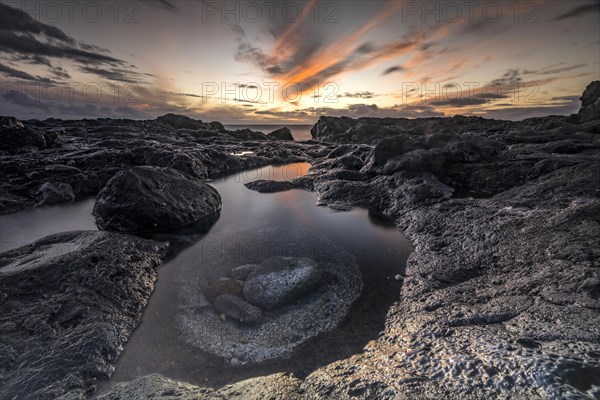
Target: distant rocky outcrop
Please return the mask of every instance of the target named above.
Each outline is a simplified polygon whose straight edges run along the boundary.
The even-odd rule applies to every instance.
[[[93,212],[97,224],[100,229],[124,232],[145,232],[162,231],[181,227],[192,223],[219,211],[221,207],[221,199],[219,193],[212,187],[172,169],[143,166],[120,172],[110,179],[107,184],[100,192],[97,197]]]
[[[34,127],[25,127],[22,122],[12,117],[0,117],[0,151],[4,150],[10,152],[33,150],[40,150],[48,148],[58,147],[62,144],[61,129],[57,130],[41,130]]]
[[[580,98],[582,105],[578,115],[580,122],[587,122],[596,120],[600,118],[600,81],[594,81],[588,86]]]
[[[294,139],[292,135],[292,133],[290,129],[286,127],[282,127],[282,128],[276,130],[272,132],[267,135],[269,138],[273,138],[279,140],[293,141]]]
[[[156,121],[170,126],[174,128],[183,129],[188,129],[197,130],[202,129],[206,130],[223,131],[225,130],[224,126],[219,122],[211,122],[207,123],[200,120],[196,120],[189,117],[170,113],[163,116],[157,117]]]

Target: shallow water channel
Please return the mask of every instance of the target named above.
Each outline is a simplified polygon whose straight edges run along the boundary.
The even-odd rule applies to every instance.
[[[157,283],[140,325],[127,342],[110,381],[102,384],[97,393],[101,393],[112,383],[132,380],[139,376],[156,373],[175,379],[208,386],[219,386],[252,377],[278,372],[290,372],[302,378],[319,367],[360,352],[369,341],[375,339],[383,329],[388,308],[398,297],[402,283],[393,277],[404,272],[406,261],[412,249],[410,242],[394,227],[363,209],[341,212],[317,206],[315,193],[299,190],[268,194],[262,194],[247,189],[243,183],[259,179],[286,180],[305,174],[310,166],[307,162],[279,166],[269,166],[214,179],[210,182],[221,194],[223,205],[220,215],[207,232],[188,235],[181,240],[164,264],[159,267]],[[264,232],[288,230],[300,231],[307,235],[321,235],[355,257],[362,273],[363,291],[344,321],[335,330],[320,335],[303,344],[287,358],[267,361],[257,365],[230,366],[222,359],[204,352],[183,339],[177,326],[176,316],[192,280],[199,278],[218,278],[222,272],[213,271],[212,265],[225,264],[230,268],[242,264],[261,261],[265,247]],[[0,235],[4,251],[28,243],[50,234],[69,230],[96,229],[91,212],[95,201],[91,199],[73,204],[35,208],[0,217]],[[272,246],[289,248],[293,254],[294,242],[283,243],[273,236]],[[253,243],[252,233],[261,231],[261,243]]]

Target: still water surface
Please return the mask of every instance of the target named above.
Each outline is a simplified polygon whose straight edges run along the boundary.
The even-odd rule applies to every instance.
[[[243,184],[257,179],[286,180],[307,173],[310,163],[295,163],[282,166],[270,166],[234,174],[210,182],[221,194],[223,206],[220,216],[207,233],[193,235],[191,241],[179,245],[171,256],[158,270],[159,277],[153,294],[145,311],[141,324],[128,341],[117,363],[115,372],[109,383],[127,381],[152,373],[159,373],[171,378],[211,386],[217,386],[256,376],[283,371],[302,377],[319,367],[359,352],[383,330],[388,307],[398,298],[401,284],[393,276],[403,273],[407,258],[412,250],[410,242],[391,225],[378,219],[363,209],[340,212],[316,205],[315,193],[298,190],[269,194],[263,194],[248,190]],[[271,227],[302,230],[325,236],[338,247],[353,254],[360,267],[364,284],[363,293],[344,322],[335,331],[321,335],[306,343],[289,358],[264,363],[257,366],[230,367],[218,358],[205,353],[180,338],[175,316],[187,281],[194,278],[194,274],[210,275],[211,271],[203,270],[203,261],[208,257],[223,257],[223,247],[228,256],[238,257],[237,263],[253,262],[253,254],[237,247],[235,235],[223,243],[228,232],[238,231],[241,226],[245,232]],[[3,242],[12,246],[26,244],[52,233],[78,229],[96,229],[91,212],[94,204],[93,199],[73,204],[36,208],[0,217],[0,232]],[[108,387],[106,382],[100,386],[99,394]],[[249,243],[253,238],[244,237],[240,242]]]

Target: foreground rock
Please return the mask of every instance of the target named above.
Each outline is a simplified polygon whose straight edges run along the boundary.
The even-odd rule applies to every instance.
[[[0,398],[13,399],[53,399],[69,391],[76,398],[93,390],[98,380],[108,378],[125,342],[137,325],[153,288],[156,277],[155,268],[167,251],[166,244],[115,233],[79,231],[52,235],[26,246],[0,254],[0,373],[2,380],[0,387]]]
[[[304,257],[274,257],[261,263],[257,269],[248,276],[243,289],[244,297],[248,302],[262,308],[271,309],[276,308],[296,300],[315,288],[321,283],[323,271],[319,267],[315,260]]]
[[[211,238],[212,243],[226,243],[229,249],[253,249],[249,254],[241,251],[226,257],[210,257],[202,261],[202,269],[211,273],[206,276],[195,274],[197,280],[190,280],[191,273],[182,268],[177,278],[186,283],[180,291],[177,321],[183,339],[198,349],[223,358],[226,363],[233,365],[252,364],[289,355],[303,343],[321,333],[330,331],[340,324],[362,291],[362,281],[359,269],[353,256],[337,247],[326,238],[315,232],[274,228],[255,222],[247,228],[236,226],[217,236]],[[214,281],[215,277],[227,275],[235,266],[244,263],[256,263],[260,265],[256,271],[249,274],[245,284],[244,295],[249,294],[245,286],[252,286],[252,294],[261,300],[256,302],[266,307],[279,306],[264,311],[260,317],[258,308],[239,298],[229,295],[217,297],[214,302],[215,309],[197,307],[202,300],[203,280]],[[248,285],[252,280],[263,281],[268,279],[269,270],[275,278],[271,283],[271,287]],[[222,319],[220,313],[227,314],[229,318]],[[197,269],[198,265],[190,265],[188,269]],[[323,277],[318,283],[316,277]]]
[[[128,399],[137,400],[154,398],[160,392],[160,399],[171,400],[260,400],[271,399],[300,400],[306,398],[305,392],[301,387],[302,381],[289,374],[279,373],[273,375],[249,379],[217,389],[206,387],[200,387],[183,382],[179,382],[157,375],[153,375],[141,377],[129,384],[120,384],[98,399],[101,400],[119,400]]]
[[[100,192],[97,197],[93,212],[97,224],[100,229],[124,232],[146,232],[159,231],[177,228],[190,224],[220,210],[221,206],[221,199],[219,193],[209,185],[192,179],[177,171],[170,169],[146,166],[133,168],[116,174]]]

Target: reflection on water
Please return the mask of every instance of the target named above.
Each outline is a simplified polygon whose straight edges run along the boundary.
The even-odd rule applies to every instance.
[[[403,274],[406,260],[412,249],[411,245],[394,226],[377,214],[363,209],[341,212],[315,206],[316,198],[314,193],[298,190],[269,194],[262,194],[248,190],[243,184],[257,179],[290,179],[306,173],[310,165],[305,162],[281,166],[271,166],[215,179],[210,182],[221,194],[223,205],[220,217],[207,233],[194,235],[194,242],[181,249],[159,268],[159,278],[140,325],[131,337],[117,363],[115,372],[110,382],[101,385],[100,392],[111,382],[128,381],[142,375],[160,373],[171,378],[199,384],[216,386],[252,377],[281,371],[292,372],[297,376],[305,376],[318,367],[360,352],[365,345],[383,330],[387,309],[398,297],[401,285],[393,276]],[[204,270],[202,260],[213,257],[237,257],[240,264],[254,256],[248,248],[236,248],[236,239],[222,240],[241,227],[260,230],[264,226],[285,229],[300,229],[325,236],[336,245],[354,255],[363,275],[364,290],[346,319],[335,331],[317,337],[301,346],[299,350],[289,358],[251,366],[234,367],[226,366],[222,360],[202,352],[180,338],[176,322],[177,310],[187,282],[198,275],[211,276],[211,271]],[[0,217],[2,240],[21,244],[28,243],[52,233],[77,229],[96,229],[91,214],[93,199],[76,204],[38,208]]]
[[[56,233],[75,230],[97,230],[92,212],[94,203],[94,199],[89,199],[77,203],[47,206],[42,206],[20,211],[9,215],[0,216],[0,239],[1,243],[0,252],[5,251],[31,243],[46,236]]]

